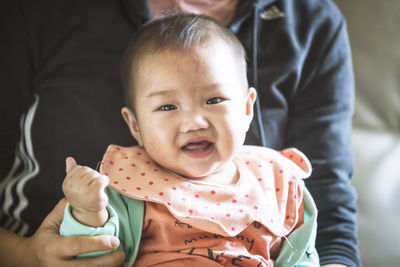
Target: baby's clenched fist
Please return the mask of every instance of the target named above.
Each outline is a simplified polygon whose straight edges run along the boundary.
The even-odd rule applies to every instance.
[[[70,157],[66,159],[67,173],[62,186],[63,191],[72,208],[71,212],[74,218],[80,222],[89,226],[97,227],[104,225],[108,218],[108,213],[106,209],[108,202],[108,198],[104,191],[104,190],[108,185],[109,180],[107,176],[103,175],[89,167],[77,165],[73,158]]]

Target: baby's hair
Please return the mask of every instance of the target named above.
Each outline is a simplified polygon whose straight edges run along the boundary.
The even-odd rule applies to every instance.
[[[122,80],[124,90],[125,104],[132,109],[133,107],[134,77],[136,64],[143,58],[150,54],[154,54],[168,50],[173,51],[188,51],[194,47],[202,46],[206,44],[210,41],[218,38],[224,41],[231,49],[233,54],[238,59],[238,64],[242,65],[245,77],[246,73],[246,55],[245,50],[240,42],[237,38],[226,26],[215,20],[207,16],[190,14],[176,14],[156,19],[151,21],[143,26],[135,35],[128,45],[122,58],[121,70]],[[243,77],[247,82],[247,78]]]

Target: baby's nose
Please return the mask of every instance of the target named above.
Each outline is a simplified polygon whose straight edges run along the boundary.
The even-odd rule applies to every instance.
[[[209,125],[208,120],[202,114],[198,113],[194,113],[192,114],[186,114],[183,119],[180,128],[181,132],[185,132],[184,133],[192,131],[196,131],[206,129],[210,126]]]

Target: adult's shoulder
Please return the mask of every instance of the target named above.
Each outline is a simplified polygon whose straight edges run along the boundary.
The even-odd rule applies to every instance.
[[[275,2],[277,6],[281,5],[282,9],[285,13],[286,18],[291,22],[295,22],[299,23],[310,22],[314,23],[318,25],[324,22],[336,23],[344,18],[342,14],[336,5],[332,0],[283,0]]]
[[[294,36],[296,35],[298,39],[310,40],[311,39],[320,38],[324,40],[331,40],[337,33],[343,25],[345,20],[342,14],[336,5],[332,0],[282,0],[275,3],[282,10],[285,15],[285,21]]]

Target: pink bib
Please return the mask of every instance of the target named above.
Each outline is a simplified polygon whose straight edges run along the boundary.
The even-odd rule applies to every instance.
[[[304,183],[301,179],[309,177],[312,169],[307,158],[298,150],[291,148],[278,152],[264,147],[244,146],[234,159],[239,173],[239,180],[233,185],[220,185],[186,179],[172,173],[168,172],[151,160],[142,147],[124,147],[109,145],[101,164],[100,172],[110,177],[110,188],[130,197],[141,200],[160,203],[166,206],[174,217],[181,221],[199,229],[224,236],[236,236],[254,221],[261,223],[277,236],[284,236],[291,232],[298,220],[298,211],[302,201]]]

